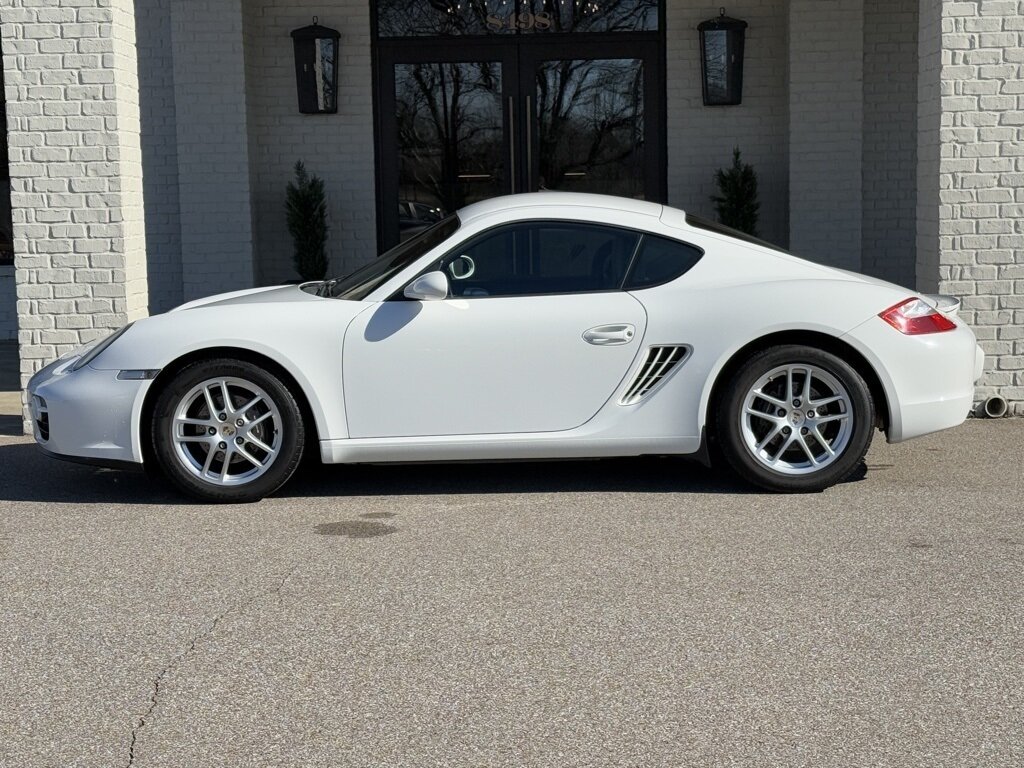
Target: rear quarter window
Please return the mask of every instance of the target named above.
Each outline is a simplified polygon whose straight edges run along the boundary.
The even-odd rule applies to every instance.
[[[629,290],[648,288],[664,284],[676,279],[686,273],[700,260],[704,253],[700,248],[674,240],[645,234],[625,280],[624,289]]]

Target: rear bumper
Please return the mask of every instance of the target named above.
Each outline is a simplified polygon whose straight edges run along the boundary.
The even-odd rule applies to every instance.
[[[974,386],[984,367],[984,356],[971,330],[958,319],[955,331],[907,337],[877,318],[872,318],[850,332],[845,338],[862,352],[876,371],[885,391],[889,409],[888,441],[894,443],[957,426],[967,418],[974,404]]]

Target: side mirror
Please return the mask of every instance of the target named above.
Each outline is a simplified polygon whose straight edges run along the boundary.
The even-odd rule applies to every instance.
[[[405,288],[404,293],[405,298],[423,301],[436,301],[448,299],[449,293],[449,282],[447,277],[442,271],[433,271],[422,275],[416,279]]]

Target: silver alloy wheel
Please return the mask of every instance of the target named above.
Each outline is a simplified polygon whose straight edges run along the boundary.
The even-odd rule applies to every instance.
[[[178,401],[174,409],[170,435],[176,456],[183,467],[197,478],[217,486],[239,486],[250,482],[267,471],[279,455],[283,436],[281,414],[276,404],[265,391],[251,382],[239,378],[224,377],[205,380],[194,387]]]
[[[764,466],[781,474],[802,475],[817,472],[834,463],[844,452],[850,441],[853,429],[852,400],[846,388],[835,376],[820,367],[803,364],[792,364],[774,368],[758,380],[746,394],[740,418],[740,429],[746,449]]]

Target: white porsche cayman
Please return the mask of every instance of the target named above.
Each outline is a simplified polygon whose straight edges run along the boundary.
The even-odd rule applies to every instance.
[[[157,464],[181,491],[212,501],[251,501],[273,492],[289,479],[305,451],[318,449],[324,463],[529,459],[679,454],[720,455],[745,479],[775,491],[815,491],[841,481],[859,466],[876,427],[893,443],[957,425],[967,417],[984,359],[973,334],[956,316],[957,300],[928,295],[800,259],[736,233],[657,204],[600,196],[546,192],[495,199],[464,208],[345,278],[293,286],[259,288],[206,298],[131,324],[102,341],[64,356],[35,375],[28,386],[37,442],[52,456],[105,464]]]

